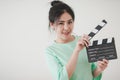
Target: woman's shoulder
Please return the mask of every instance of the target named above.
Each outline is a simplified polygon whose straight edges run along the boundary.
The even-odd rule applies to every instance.
[[[52,43],[48,43],[45,48],[44,51],[45,55],[48,56],[48,55],[55,56],[54,52],[54,48]]]
[[[52,48],[54,44],[54,42],[48,42],[46,45],[45,50],[48,50]]]
[[[45,49],[46,52],[54,53],[54,52],[56,48],[57,47],[58,47],[55,43],[54,41],[51,41],[47,43]]]

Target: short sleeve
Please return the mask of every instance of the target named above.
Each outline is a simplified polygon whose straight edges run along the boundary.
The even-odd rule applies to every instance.
[[[93,80],[101,80],[102,76],[102,73],[96,77],[93,78]],[[92,63],[91,67],[92,69],[92,73],[96,68],[97,67],[95,63]]]
[[[55,80],[70,80],[68,78],[68,74],[66,68],[66,67],[67,66],[63,65],[62,64],[59,59],[58,59],[56,55],[52,54],[54,52],[47,50],[45,52],[46,56],[45,54],[46,58],[46,60],[50,69],[51,72],[53,76],[54,79],[55,77]]]

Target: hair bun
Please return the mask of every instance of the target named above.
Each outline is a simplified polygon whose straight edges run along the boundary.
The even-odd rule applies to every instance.
[[[51,2],[51,6],[55,6],[56,4],[60,4],[64,2],[57,0],[55,0]]]

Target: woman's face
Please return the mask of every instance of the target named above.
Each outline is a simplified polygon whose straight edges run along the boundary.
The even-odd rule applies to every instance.
[[[56,23],[51,24],[51,27],[54,28],[55,31],[57,36],[57,39],[66,40],[70,39],[72,31],[73,31],[73,26],[74,22],[70,14],[66,12],[64,13],[63,13],[57,21],[54,22]]]

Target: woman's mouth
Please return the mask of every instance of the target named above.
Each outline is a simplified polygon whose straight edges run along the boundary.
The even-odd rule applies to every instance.
[[[63,34],[67,36],[67,34],[68,36],[70,32],[64,32]]]

